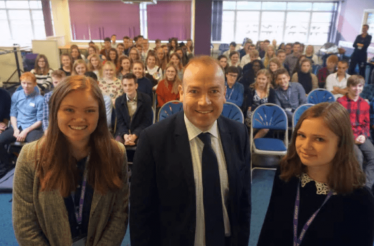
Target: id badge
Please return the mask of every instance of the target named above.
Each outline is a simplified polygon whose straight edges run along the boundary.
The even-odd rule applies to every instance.
[[[82,238],[77,241],[73,242],[72,246],[85,246],[86,244],[87,237],[84,237]]]
[[[35,103],[31,103],[29,104],[31,107],[35,107]]]
[[[291,112],[292,112],[292,108],[286,108],[286,111]]]

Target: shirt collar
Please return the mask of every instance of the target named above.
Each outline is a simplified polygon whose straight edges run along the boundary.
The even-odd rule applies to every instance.
[[[130,101],[136,102],[137,100],[137,93],[136,93],[134,98],[132,99],[129,98],[127,94],[126,95],[127,102],[132,102]]]
[[[336,74],[335,76],[338,81],[338,75],[336,71],[335,75]],[[346,72],[344,77],[345,77],[346,80],[347,78],[347,74]]]
[[[32,93],[31,93],[27,95],[24,91],[23,89],[23,94],[24,94],[26,98],[33,97],[35,96],[37,92],[36,91],[35,89]]]
[[[184,120],[186,125],[189,141],[193,140],[195,138],[200,134],[203,132],[189,121],[186,115],[184,113]],[[217,120],[215,120],[213,126],[207,131],[203,131],[205,132],[203,133],[208,132],[213,136],[217,138],[218,138],[218,133]]]

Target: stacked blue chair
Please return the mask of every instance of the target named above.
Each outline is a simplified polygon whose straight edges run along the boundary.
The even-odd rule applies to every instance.
[[[170,116],[183,110],[183,105],[180,101],[176,100],[172,100],[164,104],[160,109],[158,115],[158,121],[162,120]]]
[[[244,116],[240,108],[235,104],[230,102],[226,102],[223,107],[223,111],[222,111],[221,115],[225,117],[241,123],[244,123]]]
[[[258,106],[252,114],[252,119],[251,124],[250,135],[251,153],[262,155],[284,156],[287,152],[288,140],[288,123],[286,114],[282,108],[275,104],[268,103]],[[275,138],[260,138],[254,139],[254,129],[264,129],[285,131],[284,140],[279,139]],[[268,169],[273,170],[276,168],[262,167],[253,167],[251,161],[251,170],[258,169]]]
[[[295,111],[293,115],[293,117],[292,128],[294,129],[298,121],[303,113],[308,109],[314,105],[312,104],[304,104],[300,106],[295,110]]]
[[[220,44],[219,48],[220,54],[221,56],[225,51],[229,50],[229,44]]]
[[[322,68],[322,66],[317,64],[312,66],[312,70],[313,74],[317,75],[318,71]]]
[[[333,94],[325,89],[319,88],[317,88],[309,93],[307,99],[307,103],[314,104],[316,104],[324,102],[335,102],[335,98]]]

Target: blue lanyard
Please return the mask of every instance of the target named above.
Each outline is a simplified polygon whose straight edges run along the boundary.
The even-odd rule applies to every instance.
[[[331,197],[333,194],[332,190],[329,192],[323,203],[320,207],[307,221],[303,227],[303,228],[300,234],[299,238],[297,238],[298,217],[299,213],[300,205],[300,180],[298,184],[298,185],[296,201],[295,202],[294,214],[293,225],[294,230],[293,235],[294,241],[293,246],[299,246],[301,243],[304,237],[306,232],[317,215],[318,214],[320,210]]]
[[[226,99],[230,100],[231,99],[232,94],[234,92],[234,85],[233,87],[232,90],[229,96],[228,96],[228,94],[226,94]],[[226,88],[229,88],[229,86],[227,85]],[[235,84],[234,84],[235,85]]]

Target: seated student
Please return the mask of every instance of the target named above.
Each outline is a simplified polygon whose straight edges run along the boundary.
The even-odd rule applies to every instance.
[[[95,54],[89,58],[87,66],[87,71],[90,72],[94,72],[99,79],[103,77],[102,66],[103,66],[101,61],[99,57],[99,55]]]
[[[94,46],[89,46],[88,49],[88,55],[86,61],[88,63],[90,59],[93,55],[97,54],[96,45],[92,45]]]
[[[120,56],[118,64],[119,64],[119,70],[118,68],[117,78],[121,80],[122,81],[123,76],[131,72],[131,65],[130,58],[126,56],[122,55],[123,56]]]
[[[61,65],[60,70],[64,72],[65,72],[66,76],[70,76],[72,71],[72,59],[70,55],[68,54],[62,54],[61,57]]]
[[[118,44],[117,45],[117,50],[118,56],[125,55],[124,50],[125,50],[124,45],[125,44],[120,43]]]
[[[117,45],[116,40],[116,36],[114,33],[111,37],[111,46],[112,48],[116,48]]]
[[[170,56],[174,53],[178,46],[178,39],[176,38],[171,38],[169,41],[169,45],[170,49],[168,55]]]
[[[142,55],[145,59],[148,55],[149,49],[149,40],[147,39],[143,39],[142,44]]]
[[[249,64],[251,65],[250,70],[248,70],[244,73],[242,77],[238,82],[242,84],[244,88],[244,97],[243,106],[242,108],[244,113],[248,112],[247,111],[247,99],[249,94],[250,86],[251,85],[256,81],[256,76],[258,72],[264,68],[263,64],[261,60],[254,60]],[[256,51],[258,54],[257,50]]]
[[[264,64],[265,67],[267,68],[269,64],[270,59],[275,58],[276,56],[275,52],[275,48],[271,45],[270,44],[267,48],[264,58],[262,60]]]
[[[306,48],[305,52],[306,58],[310,59],[312,61],[312,65],[316,65],[319,64],[317,55],[314,52],[314,46],[312,45],[308,45]]]
[[[152,106],[151,99],[145,94],[137,90],[138,87],[137,78],[134,74],[128,73],[123,77],[122,84],[124,94],[116,99],[115,103],[115,107],[117,119],[117,127],[115,135],[115,139],[125,145],[135,145],[141,133],[144,129],[152,124]]]
[[[290,77],[286,69],[282,68],[276,71],[274,76],[277,86],[275,90],[276,98],[276,103],[284,109],[287,115],[288,119],[289,125],[292,125],[292,117],[295,110],[301,105],[307,103],[306,93],[303,87],[300,83],[292,82],[290,84]]]
[[[132,47],[134,48],[131,48],[129,55],[130,61],[132,65],[135,61],[141,61],[140,53],[139,52],[136,48],[137,47]]]
[[[182,66],[185,67],[183,66],[187,65],[188,61],[187,55],[184,53],[182,48],[178,48],[175,50],[175,54],[176,52],[179,56],[180,57],[181,57]]]
[[[84,75],[84,73],[88,70],[87,67],[87,66],[84,60],[80,59],[74,62],[72,72],[72,76],[77,75]]]
[[[158,83],[162,78],[163,73],[162,68],[156,65],[156,62],[157,58],[153,51],[149,52],[147,57],[146,60],[145,72],[148,79],[152,82],[153,86],[157,85]]]
[[[241,58],[240,66],[243,68],[245,65],[251,62],[250,55],[251,50],[254,50],[255,49],[255,45],[254,45],[248,41],[247,41],[244,48],[245,52],[245,53]]]
[[[167,59],[168,59],[167,55],[164,54],[166,54],[163,49],[163,47],[162,49],[161,47],[156,49],[156,57],[157,55],[156,64],[157,66],[162,67],[160,68],[164,71],[168,62]]]
[[[338,62],[338,67],[337,72],[329,75],[326,80],[326,89],[334,94],[335,99],[341,97],[347,93],[347,81],[350,76],[350,75],[346,73],[346,72],[348,68],[348,62],[344,60]]]
[[[157,108],[161,107],[166,103],[173,100],[179,100],[179,94],[178,87],[181,83],[181,81],[177,75],[177,68],[173,63],[169,63],[166,67],[164,79],[160,81],[157,87],[156,93],[157,97]]]
[[[194,52],[194,47],[192,39],[187,39],[186,48],[187,48],[186,52],[188,59],[191,59],[194,55],[193,50]]]
[[[70,54],[73,60],[72,59],[72,63],[73,63],[77,60],[81,59],[85,61],[85,56],[82,54],[81,53],[77,45],[71,45],[70,50]]]
[[[277,52],[277,57],[280,62],[285,69],[286,69],[289,74],[290,74],[290,72],[289,68],[284,62],[286,58],[286,53],[283,49],[279,49]]]
[[[288,43],[285,45],[285,49],[284,49],[286,53],[286,56],[290,55],[291,53],[292,55],[292,50],[293,44],[292,43]]]
[[[160,39],[156,39],[155,42],[155,46],[154,51],[157,51],[158,48],[161,48],[161,40]]]
[[[140,58],[140,60],[144,62],[145,58],[144,59],[143,48],[141,44],[137,45],[135,47],[139,54]]]
[[[269,71],[271,75],[272,80],[272,84],[273,88],[275,88],[277,87],[275,75],[275,72],[279,69],[283,68],[281,63],[277,57],[273,57],[275,58],[270,59],[269,64]]]
[[[103,59],[105,59],[109,56],[109,52],[112,47],[111,46],[111,39],[108,37],[104,39],[104,48],[100,51],[100,55],[101,55]]]
[[[252,44],[252,40],[248,39],[246,39],[246,40],[243,44],[243,48],[238,51],[240,56],[240,60],[242,60],[243,57],[247,54],[248,54],[248,52],[250,49],[250,45]]]
[[[242,69],[243,70],[242,73],[244,74],[247,72],[245,71],[251,70],[252,64],[253,64],[252,62],[256,60],[257,60],[261,61],[261,58],[259,56],[259,52],[256,50],[252,50],[250,53],[250,58],[251,62],[245,65]],[[263,64],[262,62],[260,63]]]
[[[180,80],[183,80],[183,66],[181,58],[178,53],[172,53],[174,54],[170,55],[170,62],[174,64],[178,69],[178,73],[177,73]]]
[[[102,93],[111,97],[113,105],[116,99],[117,98],[123,94],[121,83],[121,82],[116,76],[116,68],[113,62],[109,61],[108,61],[104,64],[103,69],[103,77],[99,82],[99,88],[101,89]]]
[[[244,87],[241,83],[237,82],[236,82],[238,78],[239,74],[239,69],[233,66],[229,66],[225,73],[226,79],[226,84],[225,82],[226,89],[226,93],[225,97],[227,102],[235,103],[238,107],[242,107],[244,95]]]
[[[300,46],[301,46],[299,42],[295,42],[292,47],[293,53],[288,55],[287,54],[287,49],[286,51],[286,58],[284,62],[289,68],[292,73],[293,73],[296,66],[299,60],[300,54],[301,56],[300,50]],[[287,48],[287,44],[286,47]]]
[[[353,132],[355,143],[355,151],[357,159],[359,162],[366,175],[366,185],[371,191],[374,183],[374,147],[369,138],[370,136],[370,106],[364,99],[359,96],[363,89],[365,83],[365,79],[359,75],[353,75],[348,78],[347,85],[347,94],[341,97],[336,100],[345,107],[348,111],[350,115],[351,124]],[[363,167],[364,159],[366,163]]]
[[[325,88],[326,86],[326,80],[329,75],[336,72],[336,69],[339,59],[336,55],[331,55],[327,58],[326,63],[326,67],[321,68],[318,72],[317,74],[318,80],[319,88]]]
[[[42,54],[39,54],[36,59],[35,62],[35,67],[29,72],[33,73],[36,78],[36,82],[38,86],[42,92],[51,90],[52,88],[52,83],[51,74],[54,70],[50,69],[48,60],[46,56]]]
[[[110,96],[103,94],[103,96],[105,107],[107,123],[107,125],[110,131],[111,131],[113,126],[112,122],[112,118],[113,104],[111,99]],[[94,72],[90,71],[89,71],[84,74],[84,75],[91,78],[99,84],[97,75]]]
[[[133,73],[137,78],[138,89],[137,90],[146,94],[149,95],[150,98],[153,103],[153,98],[152,85],[151,81],[147,78],[145,76],[144,67],[144,63],[140,61],[134,61],[132,65],[132,71]]]
[[[231,42],[229,46],[229,50],[226,51],[222,54],[225,55],[228,59],[230,54],[230,53],[236,50],[236,48],[237,44],[235,42]]]
[[[232,66],[237,67],[237,68],[239,71],[239,75],[238,79],[242,76],[243,70],[240,66],[239,53],[240,52],[234,51],[232,53],[231,51],[229,58],[229,62],[230,66]]]
[[[295,67],[292,73],[293,74],[299,72],[301,69],[301,63],[303,59],[306,59],[306,56],[304,55],[300,55],[298,59]]]
[[[11,127],[8,128],[0,134],[0,163],[2,163],[3,167],[11,167],[11,162],[4,145],[17,141],[22,142],[31,142],[40,138],[43,134],[42,126],[43,106],[43,97],[37,94],[35,90],[36,82],[36,77],[30,72],[26,72],[21,75],[20,79],[23,90],[16,91],[12,96],[11,100],[12,100],[11,104],[10,115]]]
[[[103,65],[108,61],[114,62],[113,63],[116,67],[117,70],[118,66],[118,54],[116,49],[112,48],[109,50],[109,54],[107,58],[103,61]]]
[[[220,66],[224,72],[225,74],[227,67],[228,69],[228,58],[224,55],[220,55],[217,60],[218,60]]]
[[[43,119],[42,123],[43,131],[46,132],[49,124],[49,101],[52,95],[53,91],[53,90],[44,95],[43,112]],[[51,76],[52,78],[53,87],[56,88],[56,87],[66,76],[64,72],[60,70],[56,70],[55,72],[54,70]]]
[[[128,36],[124,36],[126,37],[123,37],[124,51],[124,55],[129,56],[129,53],[132,46],[132,42],[130,42],[130,38]]]
[[[293,74],[291,81],[294,82],[299,82],[304,88],[306,94],[308,94],[313,90],[317,88],[318,88],[318,80],[316,76],[312,73],[311,72],[311,61],[306,58],[301,61],[301,71],[298,72]]]

